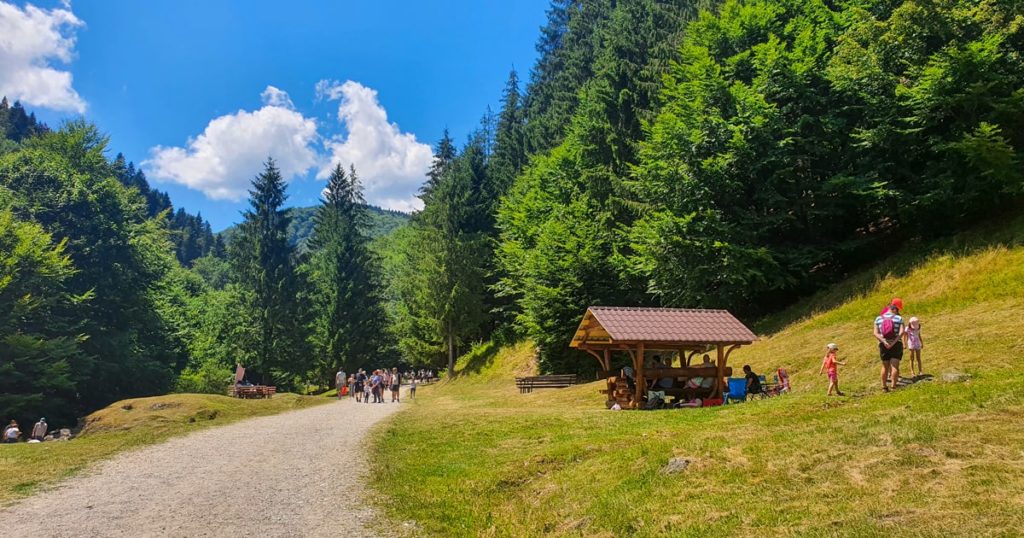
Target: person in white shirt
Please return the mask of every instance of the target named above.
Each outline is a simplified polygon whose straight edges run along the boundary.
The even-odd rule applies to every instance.
[[[8,443],[13,443],[17,442],[21,435],[21,432],[16,421],[15,420],[11,420],[10,424],[5,428],[3,436],[3,442]]]
[[[45,417],[42,417],[33,427],[30,438],[41,441],[44,439],[47,433],[48,427]]]
[[[336,375],[336,388],[338,392],[338,399],[342,398],[343,387],[345,387],[347,383],[347,378],[346,374],[342,368],[340,368]]]

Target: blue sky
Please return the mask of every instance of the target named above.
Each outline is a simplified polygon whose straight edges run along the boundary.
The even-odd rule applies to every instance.
[[[175,205],[203,214],[219,230],[240,219],[245,186],[269,152],[291,178],[291,205],[315,204],[331,163],[354,164],[363,177],[370,201],[397,209],[415,207],[414,195],[430,151],[446,125],[459,142],[466,139],[489,104],[496,109],[504,83],[513,65],[525,81],[536,56],[534,46],[549,0],[353,1],[142,1],[18,2],[0,1],[0,32],[16,35],[12,45],[0,45],[0,92],[18,98],[51,125],[82,114],[111,137],[111,149],[142,165],[154,186],[169,192]]]

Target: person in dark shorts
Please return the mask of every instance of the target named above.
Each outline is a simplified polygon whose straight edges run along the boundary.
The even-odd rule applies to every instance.
[[[895,298],[890,305],[875,319],[873,332],[874,336],[879,343],[879,352],[882,365],[881,370],[881,384],[882,390],[888,392],[890,388],[895,389],[900,378],[899,373],[900,362],[903,356],[903,337],[906,330],[900,311],[903,302]]]
[[[747,389],[747,396],[762,394],[762,387],[759,376],[755,373],[754,373],[749,365],[744,365],[743,370],[745,374]]]
[[[392,403],[400,402],[400,393],[401,377],[399,373],[397,368],[393,368],[392,370],[390,391],[392,395],[391,400]]]
[[[360,368],[357,373],[355,377],[355,385],[354,389],[356,401],[360,403],[363,399],[364,393],[364,387],[366,380],[366,376],[364,370]]]

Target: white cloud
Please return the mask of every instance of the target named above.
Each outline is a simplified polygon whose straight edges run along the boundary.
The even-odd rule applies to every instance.
[[[151,157],[143,163],[147,173],[155,178],[178,183],[200,191],[214,199],[239,200],[245,197],[253,177],[261,171],[268,155],[274,158],[284,177],[288,179],[304,174],[317,163],[318,157],[312,145],[318,139],[316,122],[294,110],[288,94],[269,85],[262,95],[264,106],[254,112],[242,111],[212,119],[202,133],[196,137],[188,140],[184,147],[171,147],[157,146],[151,149]]]
[[[264,105],[281,107],[289,109],[295,109],[294,105],[287,93],[273,86],[268,86],[261,94],[261,98]]]
[[[348,135],[333,137],[324,143],[329,154],[326,162],[317,174],[317,178],[326,178],[336,164],[354,164],[365,188],[365,195],[369,203],[392,209],[407,211],[421,208],[423,203],[415,196],[433,159],[430,145],[418,142],[414,134],[401,132],[397,125],[388,121],[387,113],[378,100],[376,91],[351,80],[344,83],[321,81],[316,85],[317,99],[339,100],[338,117],[345,127]]]
[[[84,25],[71,11],[67,3],[64,9],[43,9],[27,3],[22,9],[13,4],[0,1],[0,94],[29,105],[83,113],[87,105],[72,86],[72,76],[70,72],[56,68],[52,64],[67,64],[73,59],[75,43],[75,29]]]

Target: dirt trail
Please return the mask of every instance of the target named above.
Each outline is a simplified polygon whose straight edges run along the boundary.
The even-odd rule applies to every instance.
[[[367,504],[365,443],[364,436],[373,425],[400,408],[394,404],[360,404],[344,401],[279,415],[257,418],[203,431],[117,456],[100,464],[90,472],[0,511],[4,536],[121,536],[144,537],[250,536],[271,537],[359,535],[376,537],[386,532]]]

